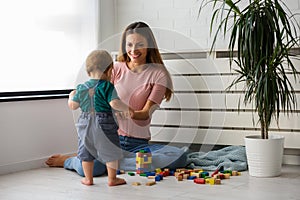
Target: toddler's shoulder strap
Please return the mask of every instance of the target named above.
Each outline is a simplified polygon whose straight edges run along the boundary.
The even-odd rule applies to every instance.
[[[95,112],[94,104],[94,100],[95,88],[96,88],[98,84],[97,84],[93,87],[89,87],[86,83],[82,84],[88,89],[88,91],[90,98],[90,105],[91,107],[90,112],[93,113]]]

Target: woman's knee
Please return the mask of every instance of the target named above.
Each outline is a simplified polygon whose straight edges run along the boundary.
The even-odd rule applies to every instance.
[[[94,161],[94,166],[93,175],[94,177],[99,176],[100,176],[106,173],[106,165],[97,160]]]

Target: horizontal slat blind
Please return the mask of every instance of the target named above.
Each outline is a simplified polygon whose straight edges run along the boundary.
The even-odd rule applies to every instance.
[[[188,53],[182,53],[178,56],[170,55],[163,55],[165,64],[172,75],[174,86],[174,96],[170,102],[163,102],[160,109],[153,114],[151,126],[152,137],[152,141],[164,142],[187,143],[229,145],[244,145],[243,139],[245,135],[254,134],[260,134],[260,126],[257,122],[257,114],[253,113],[251,105],[243,105],[243,99],[242,84],[228,91],[226,89],[237,74],[230,69],[228,58],[213,58],[204,52],[198,53],[191,53],[191,55]],[[300,148],[300,87],[299,78],[296,83],[292,77],[292,82],[296,91],[298,106],[296,111],[288,116],[282,112],[280,115],[280,121],[278,125],[273,121],[270,128],[271,134],[274,133],[284,135],[286,139],[285,147],[290,148]],[[296,67],[300,70],[300,61],[295,60]],[[238,108],[240,103],[240,111]]]

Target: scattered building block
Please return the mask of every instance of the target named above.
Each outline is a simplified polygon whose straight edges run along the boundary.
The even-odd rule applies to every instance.
[[[132,185],[134,186],[138,186],[142,184],[139,182],[133,182]]]
[[[232,176],[238,176],[238,171],[232,171]]]
[[[210,185],[215,185],[215,178],[209,178],[207,179],[206,179]]]
[[[190,174],[183,174],[183,179],[188,179],[189,175]]]
[[[194,178],[194,183],[199,184],[205,184],[205,179],[203,178],[196,178],[195,180]]]
[[[154,181],[149,181],[151,182],[147,182],[146,185],[147,186],[151,186],[156,184],[156,182]]]
[[[209,172],[201,172],[200,177],[202,178],[206,178],[204,177],[209,176]]]
[[[191,171],[190,176],[196,176],[198,179],[200,177],[200,173],[196,172],[192,172]]]
[[[225,178],[224,174],[220,173],[218,175],[220,179],[225,179]]]
[[[225,173],[224,176],[225,179],[230,179],[230,175],[231,176],[229,173]]]
[[[133,172],[128,172],[128,175],[131,176],[135,176],[135,173]]]
[[[217,179],[219,178],[215,179],[215,183],[216,185],[220,185],[221,183],[221,179]]]
[[[183,175],[181,174],[182,175],[178,175],[177,178],[178,181],[183,181]]]
[[[190,176],[189,175],[188,180],[193,180],[197,178],[197,176]]]
[[[163,180],[163,176],[159,175],[155,176],[155,181],[158,181],[156,182]]]

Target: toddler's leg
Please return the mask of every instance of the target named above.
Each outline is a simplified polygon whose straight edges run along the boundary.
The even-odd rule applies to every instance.
[[[124,179],[120,178],[119,179],[116,175],[116,172],[118,168],[118,161],[111,161],[106,163],[108,175],[108,185],[111,186],[115,186],[119,185],[126,184],[126,181]]]
[[[85,185],[93,185],[93,172],[94,162],[92,161],[82,161],[82,165],[85,177],[81,180],[81,183]]]

